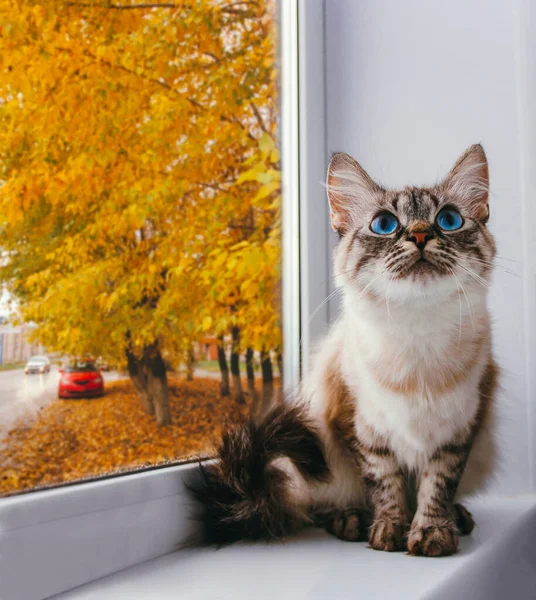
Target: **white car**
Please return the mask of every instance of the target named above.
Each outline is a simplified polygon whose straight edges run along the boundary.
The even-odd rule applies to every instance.
[[[41,374],[50,372],[50,362],[47,356],[35,356],[30,358],[25,368],[25,374],[37,373]]]

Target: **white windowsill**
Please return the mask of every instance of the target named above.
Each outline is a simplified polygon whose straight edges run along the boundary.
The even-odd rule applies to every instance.
[[[198,466],[194,463],[179,466],[151,470],[48,490],[39,491],[0,500],[0,600],[35,600],[46,598],[173,551],[188,533],[188,501],[183,482],[196,475]]]
[[[185,598],[189,600],[226,599],[306,599],[381,598],[414,599],[428,596],[446,598],[437,591],[446,580],[456,580],[458,571],[464,578],[468,564],[474,573],[475,565],[493,564],[489,551],[504,551],[504,568],[508,569],[508,557],[515,557],[508,545],[508,534],[521,525],[524,515],[536,505],[536,495],[514,497],[477,499],[468,503],[478,525],[471,536],[462,538],[459,555],[438,559],[411,557],[401,553],[390,554],[369,550],[366,545],[341,542],[319,530],[308,531],[296,539],[278,544],[242,544],[220,550],[202,549],[179,551],[136,566],[57,596],[63,600],[150,599]],[[519,593],[516,598],[530,597]]]

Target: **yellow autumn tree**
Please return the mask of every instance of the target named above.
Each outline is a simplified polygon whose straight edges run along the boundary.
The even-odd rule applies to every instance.
[[[166,365],[176,366],[189,354],[193,342],[207,331],[221,335],[240,330],[236,350],[279,348],[279,159],[276,146],[277,108],[273,2],[226,2],[222,0],[199,0],[158,3],[39,0],[32,1],[0,0],[0,237],[5,260],[0,269],[0,278],[18,301],[22,318],[39,324],[36,335],[49,348],[73,355],[89,353],[126,364],[145,409],[162,425],[169,423]]]

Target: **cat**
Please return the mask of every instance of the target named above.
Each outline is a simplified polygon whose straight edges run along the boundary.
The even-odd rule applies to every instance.
[[[490,321],[486,303],[495,245],[486,225],[489,217],[488,164],[482,145],[473,145],[460,157],[443,181],[430,187],[387,190],[374,181],[353,158],[343,153],[334,154],[329,164],[326,183],[332,226],[341,238],[333,254],[336,283],[342,294],[342,311],[316,355],[311,372],[293,398],[269,412],[259,423],[251,419],[226,431],[219,447],[218,460],[202,468],[199,480],[189,486],[198,505],[199,542],[222,545],[241,539],[279,539],[309,525],[320,526],[345,541],[367,541],[373,550],[406,551],[414,555],[435,556],[452,555],[458,550],[458,536],[470,533],[474,525],[470,512],[457,501],[460,496],[480,490],[493,471],[495,461],[493,400],[499,374],[492,355]]]

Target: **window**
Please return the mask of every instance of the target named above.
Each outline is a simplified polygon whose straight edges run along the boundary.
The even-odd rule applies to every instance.
[[[62,370],[66,373],[78,373],[91,372],[98,373],[98,370],[93,362],[76,362],[69,365]]]
[[[113,471],[113,477],[99,476],[90,481],[75,478],[74,485],[52,485],[53,489],[25,487],[32,493],[8,492],[11,496],[0,498],[0,546],[2,550],[0,565],[0,594],[7,597],[41,598],[50,596],[176,549],[178,541],[185,539],[190,525],[188,503],[183,482],[197,475],[197,463],[193,462],[173,466],[165,460],[134,472]],[[299,382],[300,322],[307,324],[311,310],[301,308],[301,299],[313,285],[304,279],[300,263],[307,254],[305,230],[300,230],[300,213],[321,214],[325,207],[325,199],[317,178],[307,191],[307,204],[302,204],[300,190],[307,165],[323,164],[324,148],[309,144],[307,151],[298,156],[300,123],[306,131],[317,131],[316,123],[321,110],[315,110],[315,103],[322,104],[323,70],[322,61],[317,62],[316,73],[308,57],[322,55],[322,3],[300,2],[304,17],[298,30],[298,1],[276,3],[277,40],[280,51],[277,61],[280,72],[280,112],[277,123],[281,149],[281,184],[282,188],[281,221],[282,286],[278,291],[284,307],[283,336],[285,345],[283,354],[285,387],[292,388]],[[45,355],[45,348],[29,334],[36,326],[33,322],[13,323],[2,317],[0,321],[0,355],[4,359],[0,369],[11,368],[14,361],[25,366],[20,355],[20,344],[31,345],[30,355]],[[46,379],[31,374],[25,381],[21,401],[14,404],[0,401],[0,428],[3,436],[31,405],[32,391],[46,385]],[[60,358],[93,359],[106,379],[113,378],[113,364],[100,355],[82,356],[82,350],[77,347],[74,355]],[[316,94],[300,95],[300,110],[298,110],[298,88],[302,88],[302,73],[307,73],[311,85],[317,81]],[[10,297],[4,293],[0,298],[0,315],[7,316]],[[8,472],[4,453],[0,462],[1,476],[17,477],[17,472]],[[18,4],[15,10],[1,9],[3,22],[11,23],[10,17],[22,8]],[[323,281],[327,278],[307,259],[304,264]],[[300,60],[303,64],[298,79],[298,33],[306,47],[300,47]],[[88,292],[81,304],[87,315],[92,294]],[[57,370],[59,359],[52,358],[51,371]],[[321,236],[314,242],[317,248],[324,243]],[[82,403],[86,400],[68,400],[65,404]],[[57,397],[55,380],[51,402]],[[2,62],[1,69],[14,65]],[[5,177],[3,170],[0,180],[4,186]],[[276,10],[267,1],[263,6]],[[257,393],[262,389],[257,379]],[[0,134],[4,143],[5,128]],[[86,406],[97,406],[91,400]],[[313,182],[312,171],[308,179]],[[5,253],[0,266],[4,266]]]
[[[0,445],[0,494],[7,495],[208,456],[224,422],[253,410],[260,413],[279,398],[282,371],[281,296],[281,160],[279,146],[279,80],[275,1],[241,2],[215,0],[187,3],[143,3],[130,0],[50,3],[44,1],[4,7],[0,52],[3,58],[0,74],[0,216],[2,260],[0,278],[5,290],[0,311],[9,322],[0,324]]]

